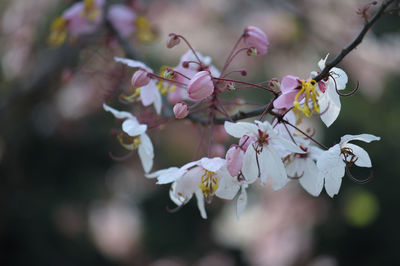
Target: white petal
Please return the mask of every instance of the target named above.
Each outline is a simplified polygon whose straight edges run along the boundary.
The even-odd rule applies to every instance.
[[[111,107],[106,104],[103,104],[103,106],[104,110],[110,112],[118,119],[125,119],[129,118],[129,119],[137,121],[137,120],[131,113],[124,111],[119,111]]]
[[[247,194],[246,190],[247,184],[243,184],[241,188],[241,192],[238,198],[237,199],[237,207],[236,209],[237,219],[239,219],[241,214],[244,210],[247,204]]]
[[[179,170],[179,168],[177,167],[170,167],[166,169],[163,169],[144,175],[148,178],[159,178],[161,176],[167,175]]]
[[[350,141],[357,140],[363,141],[369,143],[372,141],[377,141],[381,139],[380,137],[375,136],[371,134],[367,134],[351,135],[347,134],[342,137],[340,141],[341,144],[344,144]]]
[[[156,96],[155,95],[159,92],[157,87],[155,81],[152,80],[146,85],[140,88],[140,96],[142,103],[144,106],[148,106],[154,102]]]
[[[162,103],[162,98],[160,93],[157,89],[157,93],[155,95],[153,104],[157,114],[160,114],[161,113]]]
[[[134,137],[142,134],[147,130],[147,125],[143,124],[139,124],[137,121],[130,119],[126,119],[122,124],[122,130],[130,136]]]
[[[207,219],[207,216],[205,208],[204,198],[201,190],[197,190],[195,193],[195,194],[197,201],[197,205],[199,209],[201,216],[203,219]]]
[[[349,143],[348,143],[343,147],[350,148],[355,156],[357,156],[357,159],[354,164],[360,167],[370,167],[372,166],[370,158],[367,152],[362,148],[356,145]]]
[[[174,182],[171,186],[170,191],[169,189],[169,194],[170,198],[176,205],[180,206],[190,200],[191,196],[189,198],[185,198],[181,196],[178,195],[176,191],[176,182]]]
[[[226,132],[230,135],[237,138],[241,138],[244,135],[253,136],[257,134],[258,128],[255,124],[246,122],[240,122],[234,123],[227,121],[226,121],[224,125]]]
[[[318,99],[318,103],[320,106],[320,111],[322,112],[321,119],[325,124],[328,127],[336,120],[340,112],[341,107],[340,98],[335,89],[335,88],[328,84],[327,88],[324,94]]]
[[[204,173],[204,169],[200,167],[196,167],[190,170],[189,170],[176,181],[177,185],[176,186],[176,191],[181,195],[186,198],[188,198],[199,189],[199,184],[201,180],[201,177]]]
[[[328,53],[325,58],[320,60],[318,63],[319,68],[322,70],[325,68],[327,57],[328,59],[329,54],[330,53]]]
[[[215,194],[219,197],[224,199],[231,200],[234,198],[240,188],[239,182],[236,177],[232,177],[224,166],[217,174],[218,180],[219,178],[218,184],[218,188]]]
[[[345,89],[348,79],[347,75],[342,69],[334,67],[334,68],[331,69],[331,75],[330,79],[334,78],[336,83],[337,88],[338,90],[342,90]]]
[[[114,57],[114,60],[117,62],[119,62],[127,65],[133,68],[142,68],[151,73],[153,72],[151,68],[148,67],[148,66],[141,62],[136,60],[132,60],[127,58]]]
[[[272,143],[277,146],[281,146],[287,150],[291,152],[298,153],[306,153],[301,149],[297,146],[297,145],[293,143],[293,141],[287,139],[281,136],[277,136],[275,137],[270,139],[272,145]]]
[[[312,195],[316,197],[317,196],[321,193],[323,187],[324,181],[322,174],[316,165],[311,158],[307,158],[303,163],[304,163],[304,170],[303,175],[299,180],[300,183],[305,190]]]
[[[290,180],[288,179],[284,164],[276,151],[271,147],[267,145],[264,145],[263,150],[259,155],[259,160],[261,171],[261,183],[264,184],[266,183],[268,177],[271,177],[273,180],[273,189],[278,190],[285,186]]]
[[[345,172],[345,164],[342,159],[340,155],[340,147],[337,143],[336,145],[332,147],[328,150],[323,152],[320,156],[317,161],[317,166],[322,172],[325,178],[332,177],[343,177]]]
[[[243,159],[243,163],[242,172],[247,181],[247,182],[252,183],[256,181],[257,180],[259,171],[258,172],[258,167],[256,159],[256,152],[253,146],[255,144],[250,144],[245,154]]]
[[[153,146],[150,139],[147,135],[148,134],[141,134],[140,137],[141,143],[138,148],[138,152],[145,172],[148,173],[151,169],[153,165],[153,161],[154,155]]]
[[[328,177],[330,178],[325,178],[325,189],[328,195],[333,198],[333,196],[338,194],[339,190],[341,185],[342,177]]]
[[[218,157],[212,158],[207,158],[205,157],[200,160],[199,165],[206,169],[207,170],[212,172],[216,172],[225,164],[226,160]]]

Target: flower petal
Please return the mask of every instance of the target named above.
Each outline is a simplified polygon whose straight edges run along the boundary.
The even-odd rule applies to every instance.
[[[255,124],[246,122],[240,122],[234,123],[227,121],[226,121],[224,125],[226,132],[230,135],[236,138],[240,138],[244,135],[253,136],[257,134],[258,127]]]
[[[342,179],[342,177],[328,177],[330,178],[325,178],[325,189],[328,195],[333,198],[333,196],[338,194],[341,185]]]
[[[144,106],[148,106],[154,102],[155,98],[157,93],[159,93],[158,89],[154,80],[152,80],[146,85],[140,88],[140,95],[141,101]]]
[[[118,119],[125,119],[129,118],[129,119],[137,121],[136,117],[131,114],[131,113],[124,111],[119,111],[111,107],[106,104],[103,104],[103,106],[104,110],[110,112]]]
[[[259,171],[258,172],[258,167],[256,159],[256,152],[254,148],[254,144],[253,144],[248,147],[243,159],[243,163],[242,172],[247,181],[247,182],[252,183],[256,181],[257,180]]]
[[[153,161],[154,155],[153,146],[150,139],[147,135],[148,134],[141,134],[140,137],[141,143],[138,148],[138,153],[142,163],[145,172],[148,173],[151,169],[153,165]]]
[[[231,176],[225,167],[218,172],[217,176],[219,179],[218,184],[218,188],[215,194],[217,196],[224,199],[231,200],[234,198],[240,188],[239,182],[236,177]]]
[[[225,159],[219,158],[220,157],[210,158],[205,157],[200,160],[199,165],[203,167],[205,169],[212,172],[217,172],[225,163],[226,162]]]
[[[283,163],[279,155],[275,150],[275,149],[267,145],[263,145],[263,151],[259,155],[259,159],[261,174],[261,183],[264,184],[266,183],[268,177],[271,177],[273,180],[273,189],[278,190],[285,186],[290,180],[288,179],[286,171]]]
[[[370,167],[372,166],[370,158],[367,152],[362,148],[356,145],[349,143],[348,143],[343,147],[350,148],[355,156],[357,156],[357,159],[354,164],[360,167]]]
[[[130,119],[126,120],[122,123],[122,130],[130,136],[132,137],[140,135],[144,133],[147,129],[147,125],[143,124],[139,124],[137,121]]]
[[[317,196],[321,193],[324,183],[324,179],[321,172],[313,161],[312,159],[308,158],[304,161],[303,160],[304,166],[304,170],[303,175],[299,180],[300,183],[305,190],[312,195],[316,197]]]
[[[380,137],[372,135],[373,134],[367,134],[351,135],[347,134],[342,137],[340,141],[341,144],[344,144],[350,141],[357,140],[369,143],[372,141],[377,141],[381,139]]]
[[[201,190],[197,190],[195,193],[195,194],[197,201],[197,205],[199,209],[201,216],[203,219],[207,219],[207,216],[205,208],[204,198],[202,193]]]
[[[342,69],[334,67],[334,68],[331,69],[331,75],[330,79],[334,79],[333,78],[336,80],[332,83],[336,82],[336,85],[338,90],[344,90],[348,81],[348,77],[347,75]]]
[[[126,58],[114,57],[114,60],[117,62],[119,62],[129,66],[133,68],[142,68],[151,73],[153,73],[152,69],[148,67],[148,66],[143,63],[139,61]]]

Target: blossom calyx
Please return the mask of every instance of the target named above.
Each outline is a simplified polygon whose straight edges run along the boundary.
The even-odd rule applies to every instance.
[[[262,55],[266,54],[268,50],[269,42],[266,35],[262,30],[257,27],[253,26],[248,26],[245,30],[244,37],[244,41],[246,46],[253,51],[255,50],[256,54],[258,55]]]
[[[172,48],[179,44],[180,43],[180,39],[179,36],[173,33],[170,33],[168,36],[167,41],[167,45],[166,43],[167,48]]]
[[[174,105],[173,110],[174,114],[177,119],[182,119],[186,117],[189,113],[189,108],[187,104],[183,102],[179,102]]]
[[[212,94],[214,90],[214,86],[211,75],[208,71],[201,71],[197,73],[196,73],[190,81],[188,85],[188,93],[190,98],[194,100],[201,100],[206,98]]]
[[[143,69],[139,69],[134,73],[132,77],[131,82],[132,87],[137,88],[142,87],[146,85],[150,82],[150,78],[147,71]]]

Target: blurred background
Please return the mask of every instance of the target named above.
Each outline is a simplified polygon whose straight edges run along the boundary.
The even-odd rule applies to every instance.
[[[400,265],[399,193],[400,181],[400,142],[397,135],[400,130],[400,21],[397,10],[381,18],[359,47],[339,65],[350,77],[348,87],[353,88],[359,80],[360,90],[355,96],[342,99],[342,109],[338,120],[327,130],[317,118],[311,125],[317,129],[319,139],[329,147],[339,141],[343,134],[368,133],[383,137],[381,141],[360,145],[367,149],[372,160],[374,176],[372,181],[364,185],[355,184],[345,177],[339,195],[332,199],[323,192],[319,198],[311,197],[294,181],[279,192],[273,192],[270,187],[251,187],[247,208],[238,221],[235,215],[235,203],[218,200],[207,206],[208,220],[202,220],[193,200],[177,213],[168,213],[165,206],[174,207],[168,196],[168,186],[159,186],[145,177],[137,154],[122,162],[113,161],[107,153],[126,154],[109,132],[120,125],[102,109],[102,102],[107,101],[120,109],[129,110],[129,106],[118,105],[109,100],[128,86],[131,70],[113,62],[113,56],[124,56],[124,52],[109,30],[103,24],[95,33],[72,40],[57,48],[49,47],[46,42],[52,20],[74,2],[65,0],[2,0],[0,6],[0,265],[141,265],[164,266],[198,265],[270,265],[275,266]],[[171,32],[182,34],[203,54],[211,56],[215,65],[220,69],[234,43],[247,25],[257,26],[266,32],[270,41],[269,54],[259,57],[239,56],[233,66],[247,69],[248,75],[245,80],[259,82],[289,74],[307,78],[310,72],[317,69],[317,62],[329,53],[333,57],[359,32],[364,20],[355,12],[369,2],[364,0],[325,0],[272,1],[229,0],[176,1],[156,0],[138,2],[157,34],[157,40],[143,44],[133,37],[128,38],[138,57],[157,70],[164,65],[176,66],[186,49],[183,44],[171,50],[165,47],[166,36]],[[200,132],[189,123],[180,122],[149,132],[155,147],[155,170],[184,164],[192,159]],[[250,89],[245,99],[256,104],[265,104],[270,96]],[[369,176],[369,169],[355,169],[352,174],[361,178]],[[107,1],[118,4],[124,1]]]

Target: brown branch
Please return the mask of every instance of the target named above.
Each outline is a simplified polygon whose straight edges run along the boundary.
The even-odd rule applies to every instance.
[[[346,55],[356,48],[362,41],[367,32],[384,13],[387,7],[395,1],[393,0],[387,0],[382,3],[382,4],[371,19],[364,24],[364,26],[355,39],[344,48],[341,51],[336,57],[325,65],[325,68],[313,79],[317,82],[329,76],[329,71],[334,67],[340,63]]]

